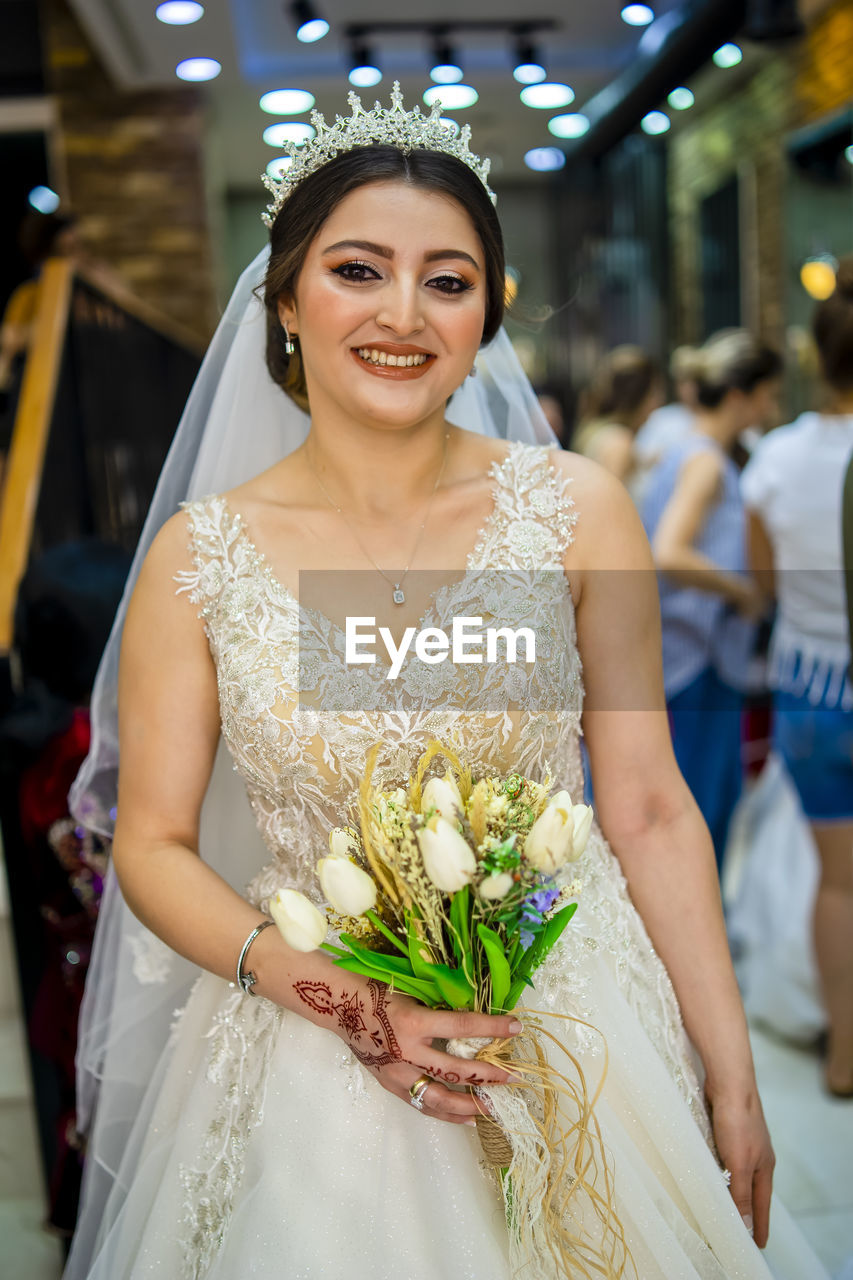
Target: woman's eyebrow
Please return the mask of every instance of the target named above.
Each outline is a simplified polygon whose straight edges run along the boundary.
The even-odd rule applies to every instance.
[[[327,247],[322,251],[324,256],[347,249],[352,249],[373,254],[387,260],[392,260],[394,256],[394,250],[390,247],[363,240],[343,240],[335,243]],[[479,272],[480,264],[467,252],[457,249],[439,249],[430,251],[424,255],[424,261],[429,262],[451,259],[461,260],[469,264]]]

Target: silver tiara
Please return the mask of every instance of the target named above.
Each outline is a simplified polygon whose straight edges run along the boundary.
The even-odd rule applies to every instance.
[[[372,111],[365,111],[358,95],[351,91],[347,97],[353,112],[349,118],[337,116],[333,125],[327,125],[324,116],[316,110],[310,114],[317,136],[304,144],[286,143],[285,148],[293,161],[278,179],[266,173],[261,180],[274,197],[261,219],[269,227],[293,190],[310,174],[339,154],[362,146],[391,145],[406,153],[419,148],[454,156],[468,166],[479,178],[493,203],[497,200],[487,181],[491,163],[489,159],[482,160],[469,150],[471,127],[465,124],[456,136],[441,120],[441,104],[434,102],[428,115],[422,114],[418,105],[410,112],[405,112],[399,82],[394,82],[390,110],[383,109],[377,100]]]

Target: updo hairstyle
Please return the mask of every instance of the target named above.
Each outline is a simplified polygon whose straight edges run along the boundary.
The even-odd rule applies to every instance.
[[[760,384],[780,376],[783,369],[782,359],[776,351],[758,340],[746,330],[730,329],[713,336],[700,348],[693,350],[692,357],[685,351],[682,366],[685,376],[694,379],[699,405],[710,410],[718,409],[729,392],[736,390],[748,395]]]
[[[308,397],[299,345],[290,357],[284,351],[285,334],[277,311],[279,299],[292,297],[309,247],[329,216],[349,193],[371,183],[401,181],[455,200],[469,215],[483,248],[486,276],[486,304],[482,343],[487,343],[496,335],[502,322],[504,307],[505,269],[503,239],[497,216],[482,182],[464,162],[444,153],[418,149],[407,153],[388,145],[359,147],[339,155],[306,177],[292,192],[277,215],[270,232],[271,253],[262,289],[267,318],[266,362],[273,380],[303,409],[308,410]]]
[[[812,327],[820,358],[823,375],[826,381],[833,390],[847,392],[853,390],[853,255],[848,255],[839,262],[834,293],[818,305],[814,314]]]
[[[581,397],[579,418],[583,421],[607,419],[631,427],[653,388],[661,379],[661,369],[657,362],[640,347],[626,344],[613,348],[601,361],[590,383]]]

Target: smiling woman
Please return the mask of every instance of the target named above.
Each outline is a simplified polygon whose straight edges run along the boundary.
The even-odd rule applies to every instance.
[[[273,377],[302,408],[309,407],[301,349],[288,354],[282,320],[292,313],[282,310],[282,301],[295,298],[297,277],[308,264],[309,247],[314,247],[321,226],[327,241],[321,253],[338,257],[332,269],[354,285],[382,279],[382,266],[393,260],[393,247],[377,243],[376,224],[365,209],[366,238],[336,244],[333,228],[327,222],[345,197],[359,190],[367,193],[374,188],[391,183],[435,197],[431,209],[455,212],[454,223],[462,222],[467,248],[446,249],[435,237],[431,221],[399,220],[412,211],[399,206],[391,224],[409,249],[409,233],[413,225],[428,226],[431,233],[422,266],[433,265],[431,289],[450,294],[466,291],[474,282],[459,273],[460,264],[476,274],[482,312],[481,330],[476,345],[493,339],[502,322],[505,268],[502,236],[494,208],[482,184],[469,167],[453,156],[423,150],[404,152],[393,146],[371,146],[345,152],[312,173],[295,189],[271,227],[271,251],[264,292],[267,313],[267,359]],[[387,215],[390,207],[381,198],[372,205]],[[435,269],[436,262],[454,268],[449,275]],[[380,261],[375,265],[362,260],[365,251]],[[351,222],[339,220],[335,225],[353,226]],[[298,332],[291,323],[288,332]]]
[[[89,1152],[87,1192],[66,1280],[233,1280],[345,1274],[352,1280],[605,1276],[613,1280],[765,1280],[772,1159],[725,937],[710,838],[674,764],[662,695],[657,607],[648,548],[624,490],[587,460],[517,443],[535,433],[532,391],[500,336],[504,254],[482,164],[434,120],[403,111],[397,87],[392,106],[324,125],[284,177],[276,200],[262,306],[247,284],[225,318],[187,419],[162,497],[193,497],[145,541],[121,640],[118,801],[112,883],[102,915],[81,1060],[104,1081]],[[506,813],[518,829],[501,846],[507,876],[526,816],[517,801],[522,778],[565,798],[582,794],[581,716],[601,815],[577,864],[582,904],[515,1018],[501,995],[497,954],[487,1013],[432,1008],[400,990],[390,953],[379,972],[353,971],[315,945],[324,926],[322,866],[329,840],[374,786],[391,800],[411,787],[435,794],[437,740],[452,745],[467,780],[504,777],[507,787],[473,812],[469,856],[491,866],[498,855],[489,821]],[[548,1145],[525,1083],[522,1020],[564,1039],[580,1084],[557,1090],[553,1111],[563,1153]],[[521,884],[526,929],[506,942],[517,959],[562,893],[552,852],[544,848],[534,877]],[[97,782],[114,781],[107,717],[112,646],[95,702],[98,750],[76,793],[78,810],[91,820]],[[419,634],[406,662],[347,664],[340,613],[374,619],[389,656]],[[507,1175],[486,1179],[469,1129],[492,1106],[503,1117]],[[773,1238],[786,1280],[818,1280],[822,1270],[777,1208]],[[401,900],[415,901],[414,832],[404,827],[391,883]],[[423,936],[397,936],[390,916],[381,936],[416,965],[428,963]],[[476,1061],[450,1056],[445,1043],[470,1036],[499,1043]],[[486,662],[452,639],[454,621],[485,630]],[[492,662],[502,624],[503,641],[531,640],[530,662]],[[297,447],[281,447],[293,400],[311,411]],[[297,930],[267,928],[273,903],[301,903]],[[464,389],[476,360],[487,386],[479,422]],[[241,484],[262,432],[279,456]],[[242,782],[263,847],[249,838],[232,789]],[[321,608],[309,605],[308,570],[327,584]],[[334,926],[366,938],[361,917]],[[214,766],[221,734],[233,765]],[[464,981],[464,964],[446,970],[451,988]],[[500,910],[486,894],[476,911]]]

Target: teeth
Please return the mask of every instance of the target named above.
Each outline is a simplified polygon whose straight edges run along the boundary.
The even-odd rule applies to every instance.
[[[423,365],[428,357],[424,354],[397,355],[369,348],[359,348],[358,353],[359,357],[365,361],[374,365],[394,367],[414,367]]]

